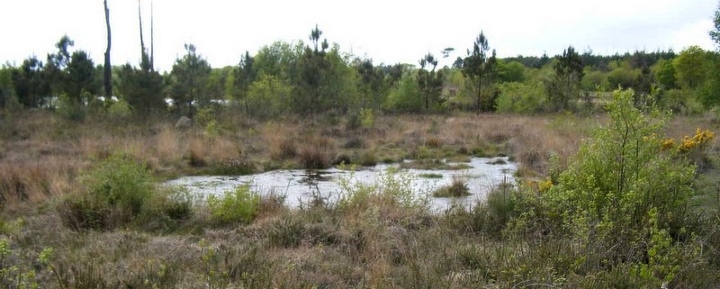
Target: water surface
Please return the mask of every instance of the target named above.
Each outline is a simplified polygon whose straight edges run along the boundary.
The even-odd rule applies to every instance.
[[[286,196],[286,205],[292,208],[296,208],[303,204],[308,204],[315,198],[320,197],[330,202],[336,202],[344,191],[340,186],[341,181],[349,183],[351,187],[355,184],[373,185],[378,183],[382,176],[397,171],[393,176],[397,178],[408,178],[413,193],[419,197],[429,197],[431,208],[436,211],[442,211],[454,203],[471,206],[478,200],[484,200],[487,193],[504,182],[510,184],[514,184],[513,175],[518,166],[506,157],[497,158],[472,158],[468,164],[471,168],[460,170],[439,170],[399,169],[399,164],[382,164],[372,167],[358,168],[353,170],[333,168],[325,170],[312,171],[304,170],[278,170],[258,174],[241,176],[188,176],[166,182],[170,185],[177,185],[185,187],[192,193],[202,197],[212,194],[220,194],[234,189],[239,186],[248,184],[254,192],[262,194],[278,194]],[[459,198],[435,198],[430,195],[434,190],[452,183],[454,177],[461,178],[466,181],[470,192],[470,196]],[[420,175],[434,175],[434,178],[425,178]]]

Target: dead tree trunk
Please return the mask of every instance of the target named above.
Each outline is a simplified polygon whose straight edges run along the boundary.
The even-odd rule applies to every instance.
[[[112,69],[110,57],[111,47],[111,28],[109,18],[109,10],[107,0],[104,0],[104,5],[105,19],[107,31],[107,45],[106,50],[104,56],[104,68],[103,79],[104,91],[106,99],[109,100],[112,95],[112,83],[111,79],[112,75]]]

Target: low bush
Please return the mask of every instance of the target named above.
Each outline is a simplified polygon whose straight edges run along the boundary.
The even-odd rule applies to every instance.
[[[140,213],[146,200],[151,197],[154,191],[154,183],[151,175],[144,164],[139,163],[128,155],[122,154],[113,154],[108,158],[98,163],[86,176],[83,180],[83,183],[87,189],[90,196],[111,207],[118,207],[128,212],[134,216]]]
[[[112,154],[106,159],[99,162],[81,178],[82,189],[76,194],[69,195],[61,204],[59,208],[64,224],[71,228],[78,229],[108,229],[131,221],[140,214],[155,191],[155,186],[151,174],[144,165],[137,162],[129,156],[124,154]]]
[[[234,191],[228,191],[222,196],[209,195],[207,203],[211,219],[218,224],[240,223],[245,224],[250,223],[257,215],[261,199],[259,195],[251,191],[248,185],[238,186]]]

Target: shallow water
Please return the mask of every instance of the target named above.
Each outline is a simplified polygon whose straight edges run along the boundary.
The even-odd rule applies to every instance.
[[[336,202],[344,191],[341,187],[340,180],[344,180],[351,184],[375,185],[383,175],[387,175],[390,169],[398,170],[399,164],[380,164],[374,167],[362,168],[355,170],[343,170],[336,168],[316,171],[298,170],[280,170],[245,176],[189,176],[169,181],[165,184],[185,187],[191,192],[201,197],[205,197],[210,194],[221,194],[227,191],[233,190],[239,185],[249,184],[252,190],[261,194],[277,194],[284,195],[286,204],[292,208],[296,208],[303,204],[308,204],[315,198],[319,196],[330,202]],[[487,193],[492,189],[503,183],[514,184],[513,175],[518,166],[506,157],[496,158],[472,158],[468,164],[471,168],[460,170],[436,170],[402,169],[397,173],[408,176],[412,192],[419,197],[430,197],[430,207],[435,211],[442,211],[454,203],[468,206],[472,206],[478,200],[484,200]],[[435,198],[431,196],[433,191],[443,186],[451,184],[453,177],[460,177],[466,180],[471,196],[459,198]],[[423,174],[441,175],[441,178],[421,178]],[[489,164],[498,160],[504,160],[499,164]]]

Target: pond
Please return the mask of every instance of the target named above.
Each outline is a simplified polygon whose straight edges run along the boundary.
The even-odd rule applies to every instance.
[[[363,167],[352,170],[335,168],[315,171],[307,170],[278,170],[253,175],[235,176],[188,176],[169,181],[167,185],[186,187],[192,194],[204,197],[210,194],[221,194],[242,185],[250,185],[251,190],[262,195],[274,193],[284,196],[286,205],[294,209],[303,204],[308,204],[318,197],[332,203],[337,201],[343,192],[340,184],[342,179],[352,186],[356,184],[373,185],[378,183],[382,177],[395,172],[408,179],[413,193],[420,197],[429,197],[431,210],[439,212],[447,208],[454,203],[468,206],[472,206],[478,200],[484,200],[487,193],[503,183],[514,184],[513,175],[517,169],[517,164],[509,161],[507,157],[497,157],[495,158],[472,158],[468,163],[446,163],[450,165],[465,165],[466,169],[454,170],[412,169],[400,169],[400,164],[380,164],[373,167]],[[466,181],[470,193],[468,197],[452,198],[436,198],[431,196],[434,190],[452,183],[453,178],[459,178]]]

